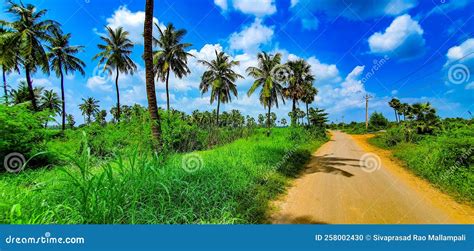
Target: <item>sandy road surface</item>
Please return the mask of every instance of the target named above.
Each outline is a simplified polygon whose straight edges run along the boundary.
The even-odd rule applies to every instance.
[[[346,223],[372,224],[423,223],[474,223],[474,208],[457,203],[450,197],[440,192],[427,182],[415,176],[390,159],[389,152],[371,146],[366,143],[364,136],[351,136],[341,132],[333,131],[331,140],[320,148],[313,156],[304,173],[300,178],[296,179],[286,195],[274,203],[276,208],[271,217],[272,223],[319,223],[323,224]],[[360,160],[364,155],[366,160],[360,166]]]

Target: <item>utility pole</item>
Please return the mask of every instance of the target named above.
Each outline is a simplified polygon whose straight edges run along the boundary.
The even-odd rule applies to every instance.
[[[371,96],[367,94],[366,94],[364,98],[365,98],[366,110],[366,131],[368,131],[368,120],[369,122],[368,113],[368,102],[371,97],[372,99],[372,96]]]

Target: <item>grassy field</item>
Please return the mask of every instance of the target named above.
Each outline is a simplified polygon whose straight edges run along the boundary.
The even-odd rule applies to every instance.
[[[132,150],[122,153],[109,161],[92,161],[88,147],[82,147],[82,153],[70,160],[75,164],[49,169],[27,170],[18,174],[9,174],[5,173],[0,175],[0,188],[2,192],[2,201],[0,205],[0,222],[18,224],[53,223],[146,223],[261,223],[265,221],[270,200],[284,191],[287,181],[292,177],[296,176],[309,158],[311,152],[328,139],[320,136],[308,137],[309,133],[303,129],[281,129],[273,129],[271,137],[265,137],[263,131],[259,131],[254,135],[211,150],[196,152],[192,154],[175,154],[164,160],[154,156],[144,155]],[[82,146],[88,146],[87,142],[83,139]]]
[[[403,161],[408,169],[431,182],[434,185],[447,193],[452,195],[459,201],[474,205],[474,125],[463,125],[452,128],[447,128],[442,132],[435,135],[431,135],[419,136],[411,142],[404,142],[402,133],[396,129],[390,129],[386,133],[382,133],[378,136],[369,140],[372,144],[392,151],[395,157]]]

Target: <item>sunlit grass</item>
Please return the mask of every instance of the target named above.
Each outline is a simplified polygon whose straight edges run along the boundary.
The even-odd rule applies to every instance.
[[[0,175],[0,187],[2,195],[0,222],[5,223],[196,223],[265,223],[269,202],[284,190],[290,177],[298,173],[309,158],[311,151],[321,145],[327,139],[312,137],[306,130],[274,129],[271,136],[267,138],[261,132],[247,139],[241,139],[227,145],[206,151],[196,152],[202,159],[202,167],[194,172],[188,172],[182,168],[182,159],[185,154],[172,155],[165,161],[158,157],[132,150],[115,157],[112,161],[97,164],[89,154],[87,147],[83,147],[82,153],[71,160],[71,165],[50,170],[29,170],[17,175],[7,174]]]

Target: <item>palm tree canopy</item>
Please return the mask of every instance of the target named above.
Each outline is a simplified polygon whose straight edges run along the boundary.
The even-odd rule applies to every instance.
[[[90,97],[86,99],[83,98],[83,103],[79,105],[79,109],[81,110],[82,114],[83,115],[90,116],[93,114],[97,113],[99,110],[99,106],[98,103],[100,102],[92,97]]]
[[[311,72],[311,67],[306,61],[302,59],[287,62],[288,66],[291,70],[290,76],[288,82],[288,87],[284,91],[285,96],[293,99],[297,102],[299,100],[304,96],[305,92],[305,85],[311,85],[315,79]]]
[[[133,42],[129,38],[129,33],[122,28],[124,27],[120,27],[113,29],[108,26],[106,28],[107,32],[106,36],[99,37],[103,40],[104,44],[98,44],[98,48],[102,51],[93,57],[94,60],[99,59],[99,64],[104,66],[104,71],[110,72],[112,68],[122,73],[129,74],[133,74],[138,68],[130,57],[132,50],[134,46]]]
[[[40,100],[41,102],[41,107],[44,109],[48,109],[55,113],[59,112],[61,109],[61,102],[57,93],[52,90],[45,90],[42,95]]]
[[[210,102],[211,104],[220,97],[220,102],[226,103],[231,101],[231,94],[237,97],[238,94],[235,82],[238,78],[244,78],[235,72],[232,68],[234,66],[238,66],[239,62],[233,60],[227,55],[223,52],[219,52],[215,51],[216,58],[210,61],[200,60],[198,61],[208,68],[208,70],[204,72],[201,80],[200,87],[201,93],[204,94],[211,88],[211,95]]]
[[[13,101],[13,104],[18,104],[31,101],[29,97],[29,90],[26,82],[24,81],[20,81],[20,82],[17,89],[13,89],[11,92],[11,96]],[[37,102],[39,102],[41,98],[41,94],[42,94],[44,88],[42,87],[34,87],[34,95]]]
[[[153,43],[160,48],[153,52],[153,58],[156,76],[163,81],[165,81],[167,73],[170,69],[174,73],[176,77],[181,78],[190,73],[190,71],[187,65],[187,58],[194,56],[186,51],[186,49],[193,45],[189,43],[182,43],[181,41],[187,32],[183,29],[176,30],[173,24],[169,23],[163,31],[160,26],[155,23],[155,25],[159,32],[159,38],[153,38]]]
[[[48,53],[51,63],[51,69],[55,72],[57,76],[60,76],[61,72],[64,71],[64,73],[68,74],[72,72],[79,71],[84,77],[85,73],[84,70],[85,64],[83,61],[73,55],[83,51],[84,46],[74,46],[70,45],[71,33],[63,34],[58,30],[53,32],[51,44],[48,48],[50,52]]]
[[[252,95],[257,88],[261,87],[260,96],[260,100],[261,104],[265,107],[270,104],[271,107],[274,103],[278,108],[278,98],[279,96],[284,104],[283,89],[283,85],[276,80],[274,74],[274,68],[281,66],[281,53],[276,53],[275,55],[267,54],[266,52],[262,52],[257,55],[258,63],[258,67],[248,67],[246,70],[247,74],[255,79],[253,84],[247,93],[248,96]]]
[[[312,85],[307,84],[304,89],[304,93],[301,100],[305,103],[308,104],[314,103],[315,97],[318,93],[318,90]]]
[[[48,57],[44,47],[43,46],[43,42],[48,42],[52,40],[50,34],[55,30],[59,29],[60,24],[52,20],[44,20],[43,18],[47,11],[45,10],[38,10],[33,4],[18,4],[10,2],[8,12],[14,15],[17,19],[12,22],[8,22],[1,19],[0,24],[1,26],[12,32],[3,33],[2,37],[8,41],[8,45],[13,47],[18,46],[18,51],[23,61],[24,65],[30,67],[28,68],[34,73],[39,65],[44,72],[49,73]]]
[[[13,37],[13,32],[4,30],[5,29],[0,28],[0,64],[1,70],[2,70],[6,73],[8,73],[12,71],[16,71],[19,72],[19,66],[21,62],[20,58],[17,54],[17,50],[18,46],[13,46],[15,45],[11,44],[9,40]]]

